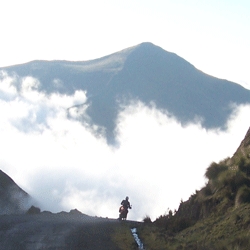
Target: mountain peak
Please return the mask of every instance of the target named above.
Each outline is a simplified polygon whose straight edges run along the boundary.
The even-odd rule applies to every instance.
[[[150,42],[143,42],[134,47],[148,48],[147,49],[149,48],[153,48],[160,47]]]

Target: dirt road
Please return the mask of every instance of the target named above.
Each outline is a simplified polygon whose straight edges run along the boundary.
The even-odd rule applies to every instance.
[[[130,228],[135,226],[137,222],[120,222],[115,219],[100,218],[88,216],[75,211],[69,213],[61,212],[63,213],[53,214],[49,212],[45,212],[33,215],[4,215],[0,216],[0,250],[36,250],[40,249],[59,250],[73,250],[78,249],[99,250],[134,249],[138,249],[130,231]]]

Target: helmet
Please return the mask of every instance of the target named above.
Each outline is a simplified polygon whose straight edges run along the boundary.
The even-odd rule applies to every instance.
[[[128,198],[130,197],[126,196],[126,200],[130,199]]]

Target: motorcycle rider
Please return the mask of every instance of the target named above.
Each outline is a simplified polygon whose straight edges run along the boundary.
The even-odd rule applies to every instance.
[[[127,195],[125,199],[125,201],[124,199],[121,203],[122,206],[123,204],[124,208],[128,210],[128,208],[131,209],[131,206],[129,201],[129,197]]]
[[[129,200],[129,197],[128,196],[124,199],[126,200],[122,200],[121,204],[125,210],[126,212],[126,217],[124,218],[126,218],[128,213],[128,209],[132,209],[132,205],[131,207]],[[120,207],[120,211],[121,213],[121,209]]]

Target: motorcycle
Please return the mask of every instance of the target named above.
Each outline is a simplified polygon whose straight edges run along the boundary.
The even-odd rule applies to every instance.
[[[128,219],[127,218],[128,210],[128,208],[127,208],[122,205],[119,209],[119,221],[124,220]]]

